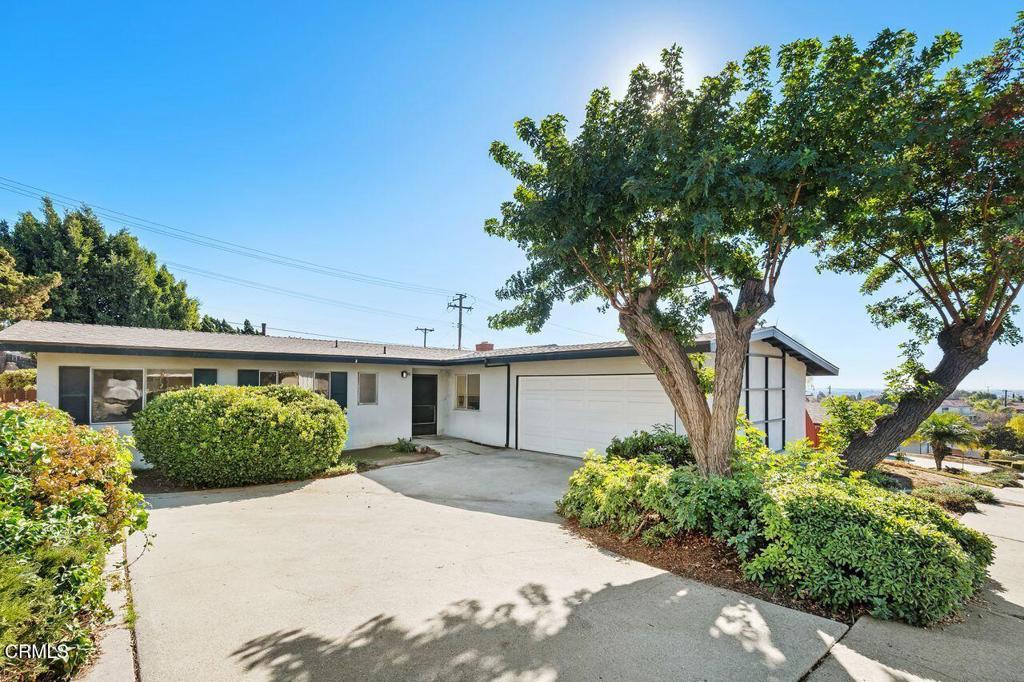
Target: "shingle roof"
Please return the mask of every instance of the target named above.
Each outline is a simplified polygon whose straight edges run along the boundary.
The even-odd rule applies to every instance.
[[[465,352],[452,349],[386,344],[312,339],[300,337],[249,335],[102,325],[40,321],[22,321],[0,332],[0,343],[14,348],[20,342],[49,344],[63,346],[112,347],[128,349],[186,350],[196,352],[222,352],[314,355],[375,358],[391,356],[408,359],[445,359],[465,354]]]
[[[236,358],[268,358],[346,362],[369,360],[378,363],[416,363],[436,365],[462,364],[635,355],[636,351],[624,340],[584,344],[553,344],[475,351],[393,344],[309,339],[300,337],[246,335],[41,321],[21,321],[0,332],[0,347],[36,351]],[[757,329],[751,339],[765,341],[803,360],[811,374],[838,374],[837,368],[774,327]],[[694,351],[710,350],[714,334],[701,334],[696,337]]]
[[[821,425],[827,416],[827,412],[821,402],[817,400],[805,400],[805,408],[807,413],[810,418],[812,423]]]

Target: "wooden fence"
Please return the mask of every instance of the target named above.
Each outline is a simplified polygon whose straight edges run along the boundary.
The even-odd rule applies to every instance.
[[[35,401],[37,396],[37,392],[35,388],[27,388],[25,389],[0,389],[0,403],[15,402],[28,402]]]

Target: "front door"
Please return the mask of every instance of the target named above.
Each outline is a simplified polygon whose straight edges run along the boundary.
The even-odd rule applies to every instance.
[[[412,374],[412,435],[435,435],[437,431],[437,375],[427,374]]]

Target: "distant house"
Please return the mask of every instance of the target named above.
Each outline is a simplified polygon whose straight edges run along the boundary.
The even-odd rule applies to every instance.
[[[805,428],[806,438],[816,447],[820,446],[819,432],[822,424],[827,416],[825,408],[820,401],[816,399],[808,398],[805,403]]]
[[[937,413],[957,413],[969,418],[973,417],[975,413],[973,408],[966,400],[960,399],[945,399],[936,411]]]

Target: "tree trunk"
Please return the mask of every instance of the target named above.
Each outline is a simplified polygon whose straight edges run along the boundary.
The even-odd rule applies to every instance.
[[[730,460],[734,448],[736,425],[743,379],[743,370],[752,332],[761,316],[775,302],[760,280],[750,280],[741,287],[736,308],[725,298],[712,302],[710,315],[715,331],[715,374],[711,406],[700,387],[699,379],[687,352],[673,331],[660,328],[651,311],[656,304],[656,296],[648,291],[640,293],[636,309],[619,313],[620,324],[627,338],[658,379],[681,419],[691,443],[698,467],[704,474],[726,476],[731,473]]]
[[[917,428],[957,387],[968,374],[986,362],[988,349],[992,342],[985,342],[984,330],[979,330],[968,322],[943,329],[938,336],[938,343],[943,352],[942,358],[934,370],[928,373],[926,379],[937,384],[938,389],[923,398],[912,395],[902,397],[893,413],[879,419],[871,430],[854,435],[842,456],[850,469],[866,471],[880,462],[915,432]]]
[[[943,462],[948,453],[945,445],[941,443],[932,443],[931,445],[934,459],[937,471],[941,471]]]

